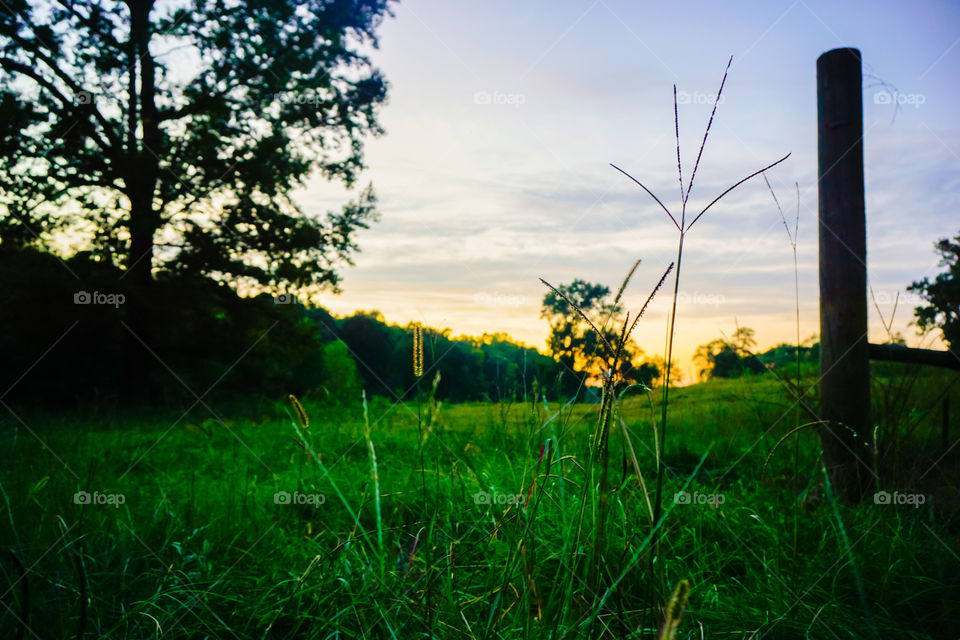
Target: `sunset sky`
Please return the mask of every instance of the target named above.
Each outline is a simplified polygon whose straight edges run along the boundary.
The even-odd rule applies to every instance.
[[[637,309],[676,252],[677,230],[654,201],[608,164],[615,163],[643,182],[672,210],[679,210],[672,88],[677,84],[684,179],[688,179],[728,57],[734,60],[687,208],[694,214],[726,187],[790,152],[791,158],[767,174],[789,219],[797,214],[796,182],[800,183],[799,256],[801,336],[818,333],[817,270],[816,58],[841,45],[860,48],[864,61],[865,159],[869,278],[881,310],[889,317],[897,291],[902,299],[893,324],[914,346],[921,343],[909,322],[916,299],[904,295],[909,282],[938,272],[933,242],[960,231],[960,4],[941,2],[684,2],[654,4],[612,0],[590,2],[405,0],[383,25],[381,47],[373,56],[392,86],[381,120],[387,135],[367,142],[367,169],[358,186],[372,181],[380,199],[381,220],[360,235],[356,266],[343,270],[342,295],[324,295],[322,304],[338,315],[377,308],[391,322],[450,328],[454,335],[502,331],[543,350],[548,328],[538,313],[545,290],[538,277],[558,285],[579,278],[616,288],[635,259],[643,259],[625,298],[627,309]],[[734,330],[736,324],[754,328],[760,348],[795,339],[793,258],[787,233],[762,177],[730,193],[699,222],[686,240],[678,315],[678,360],[689,381],[695,347]],[[638,326],[635,338],[649,355],[662,354],[669,298],[665,290]],[[319,179],[298,197],[307,212],[319,213],[339,207],[350,194]],[[884,339],[879,314],[870,306],[871,341]]]

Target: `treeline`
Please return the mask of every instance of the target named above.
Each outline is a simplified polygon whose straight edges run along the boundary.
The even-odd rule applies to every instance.
[[[412,328],[387,324],[377,312],[364,312],[338,319],[322,308],[307,308],[288,297],[240,297],[229,287],[206,278],[165,272],[157,274],[149,297],[147,330],[134,333],[129,320],[129,285],[122,271],[83,252],[64,260],[39,250],[0,246],[0,398],[4,403],[70,407],[143,401],[143,390],[129,388],[130,344],[143,344],[152,356],[147,364],[148,401],[155,404],[274,400],[290,393],[335,403],[356,403],[361,391],[395,400],[428,391],[438,373],[437,397],[446,401],[502,400],[526,397],[536,388],[554,400],[564,379],[559,362],[500,334],[454,339],[445,331],[424,328],[425,372],[419,382],[412,369]]]
[[[693,360],[699,365],[698,374],[701,379],[716,378],[736,378],[746,375],[755,375],[764,373],[771,369],[795,371],[799,359],[801,373],[805,374],[817,369],[819,364],[820,347],[819,343],[798,346],[782,343],[761,353],[754,353],[751,348],[756,346],[753,337],[755,332],[749,328],[738,328],[731,339],[718,339],[698,347]]]
[[[414,375],[412,363],[413,343],[412,326],[403,327],[386,323],[378,312],[359,312],[339,320],[324,320],[334,337],[342,341],[356,359],[359,376],[367,391],[393,399],[410,396],[415,389],[427,390],[439,374],[437,397],[453,401],[497,401],[518,400],[528,396],[536,390],[542,390],[551,399],[556,399],[561,381],[561,364],[533,348],[514,343],[504,333],[486,334],[478,338],[466,337],[452,338],[447,330],[424,329],[424,373],[419,381]]]

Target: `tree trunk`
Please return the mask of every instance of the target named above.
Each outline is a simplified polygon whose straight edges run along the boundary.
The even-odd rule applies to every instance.
[[[130,41],[131,65],[139,68],[139,88],[131,73],[128,126],[133,128],[127,132],[127,145],[128,171],[125,177],[126,192],[130,202],[129,226],[130,244],[126,267],[130,294],[128,303],[125,357],[124,398],[127,402],[137,404],[151,401],[151,386],[149,379],[154,357],[151,304],[154,235],[159,225],[159,214],[154,208],[154,197],[159,169],[158,160],[161,138],[158,126],[155,98],[155,65],[148,47],[151,35],[149,15],[153,5],[153,0],[128,0],[131,16]],[[141,132],[141,139],[137,139],[137,127]]]

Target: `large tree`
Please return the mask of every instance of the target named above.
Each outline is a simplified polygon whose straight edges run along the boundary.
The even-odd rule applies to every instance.
[[[52,235],[88,246],[96,259],[112,261],[125,269],[126,283],[134,289],[127,318],[138,333],[149,336],[148,290],[156,272],[190,272],[229,282],[283,291],[337,286],[337,269],[355,251],[354,232],[373,220],[375,200],[369,187],[340,211],[321,217],[306,216],[290,195],[314,173],[352,185],[362,166],[362,139],[380,133],[376,110],[385,100],[387,84],[365,53],[377,44],[376,31],[388,9],[388,0],[100,0],[8,0],[0,4],[0,238],[5,245],[48,244]]]
[[[370,221],[373,200],[370,192],[325,219],[305,216],[290,195],[314,172],[351,184],[362,167],[362,138],[380,132],[375,112],[386,96],[386,81],[361,50],[378,42],[375,31],[387,9],[387,0],[198,0],[157,4],[152,0],[63,0],[47,2],[8,1],[0,5],[0,210],[4,240],[23,241],[69,227],[91,233],[95,253],[121,263],[142,283],[158,268],[181,269],[278,287],[337,283],[334,267],[354,249],[351,232]]]

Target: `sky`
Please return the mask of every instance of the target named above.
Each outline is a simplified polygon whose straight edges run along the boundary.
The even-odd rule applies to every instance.
[[[679,215],[680,198],[674,130],[673,85],[677,85],[682,166],[688,181],[728,58],[734,58],[686,209],[693,215],[733,183],[791,152],[790,158],[767,174],[791,227],[799,209],[798,261],[800,334],[803,340],[819,332],[817,250],[816,59],[834,47],[859,47],[864,63],[864,140],[869,281],[879,310],[870,304],[870,341],[883,341],[897,295],[900,301],[891,326],[915,346],[943,347],[908,324],[918,299],[904,289],[913,281],[939,272],[933,242],[960,233],[960,2],[681,1],[656,4],[611,0],[589,2],[408,0],[397,4],[381,30],[381,47],[371,55],[392,85],[380,117],[387,133],[366,143],[366,169],[357,186],[374,183],[382,219],[359,234],[355,266],[344,268],[341,295],[325,294],[319,302],[336,314],[378,309],[390,323],[418,322],[468,336],[501,331],[543,351],[549,327],[538,313],[546,290],[539,277],[557,286],[579,278],[616,289],[635,260],[642,260],[624,297],[625,309],[638,310],[668,264],[676,258],[677,231],[661,208],[611,162],[639,179]],[[685,239],[674,355],[689,381],[696,347],[744,326],[754,328],[759,349],[796,340],[793,257],[790,239],[768,188],[760,176],[727,195],[702,218]],[[663,354],[670,297],[665,286],[633,334],[647,355]],[[317,179],[296,195],[304,210],[315,215],[338,208],[354,193]]]

